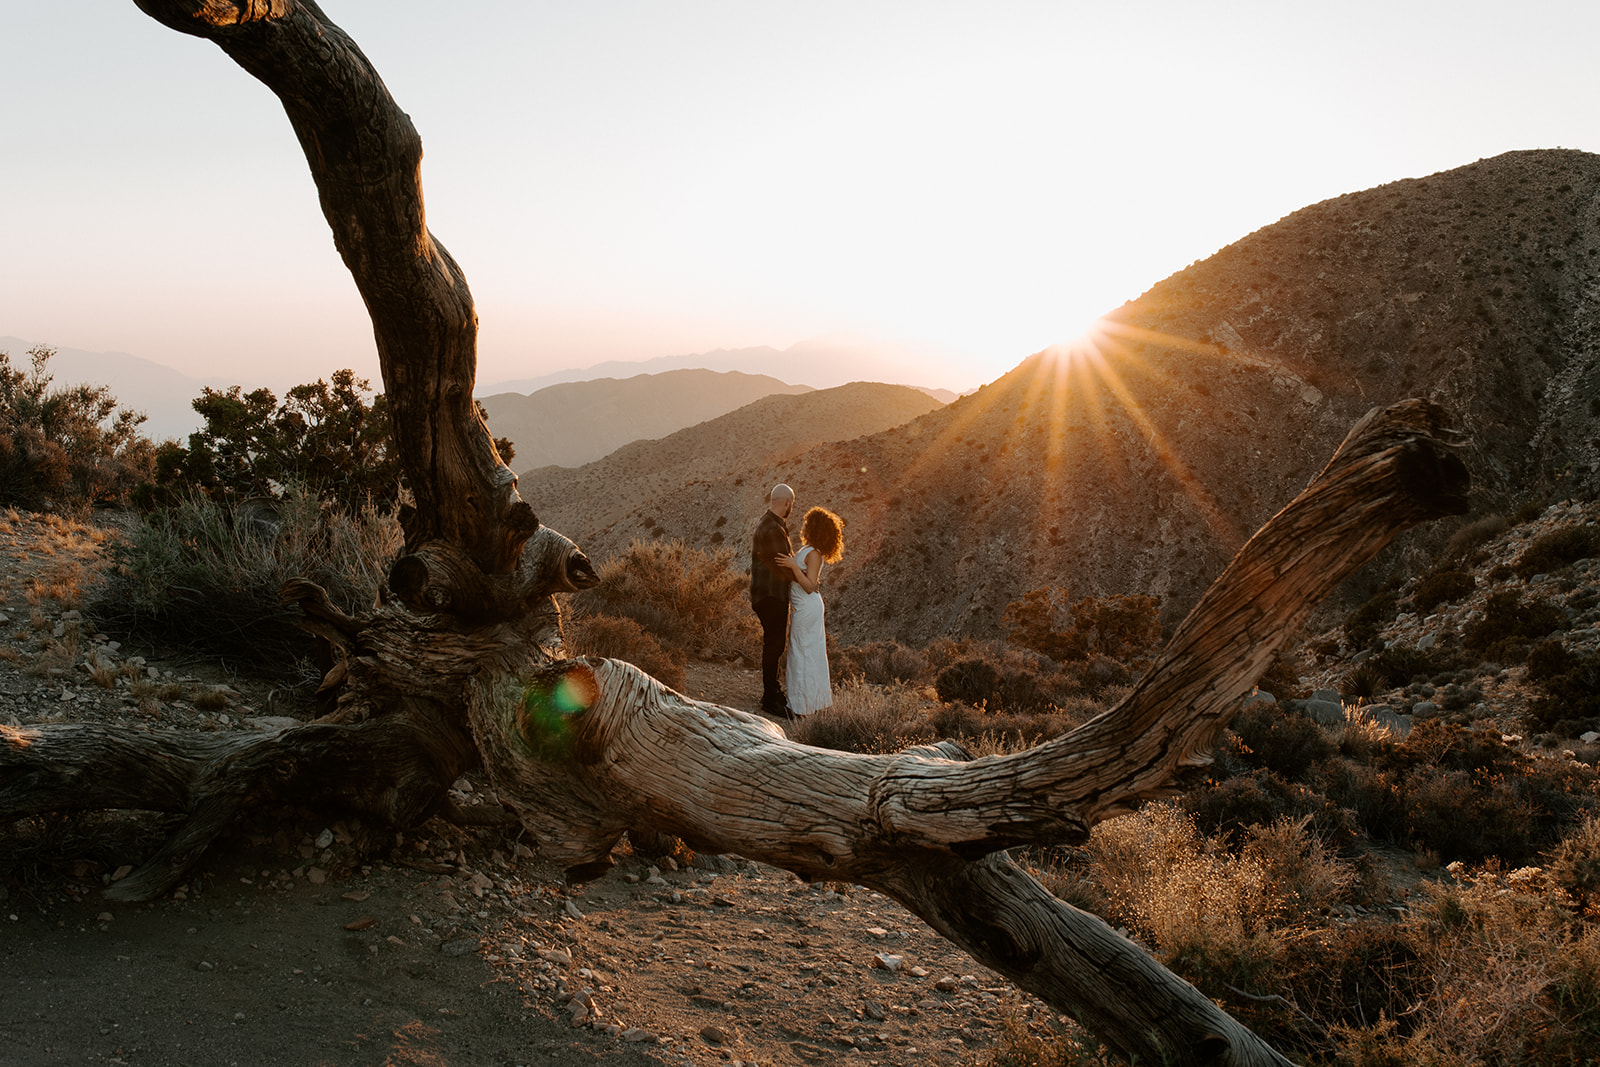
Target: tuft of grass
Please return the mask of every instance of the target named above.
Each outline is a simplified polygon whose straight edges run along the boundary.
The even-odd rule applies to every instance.
[[[909,746],[934,740],[935,736],[923,711],[922,701],[915,691],[903,686],[878,686],[852,678],[834,686],[832,707],[801,718],[785,727],[790,738],[803,744],[843,751],[878,753],[897,751]]]
[[[299,609],[279,603],[278,590],[291,577],[306,577],[324,587],[335,604],[355,616],[375,604],[384,565],[397,554],[404,540],[396,514],[368,507],[353,513],[321,504],[312,493],[292,487],[275,503],[273,524],[236,520],[233,508],[198,496],[149,514],[113,550],[111,572],[87,611],[108,632],[131,633],[241,661],[280,676],[306,674],[302,663],[314,653],[314,641],[299,628]]]

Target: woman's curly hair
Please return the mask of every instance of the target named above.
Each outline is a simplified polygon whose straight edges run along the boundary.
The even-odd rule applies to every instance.
[[[837,515],[823,507],[813,507],[805,514],[802,526],[802,541],[816,548],[822,555],[824,562],[831,564],[842,558],[844,547],[843,531],[844,521]]]

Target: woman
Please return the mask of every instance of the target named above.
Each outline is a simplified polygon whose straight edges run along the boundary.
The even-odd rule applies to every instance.
[[[836,563],[843,555],[842,519],[825,508],[813,507],[805,515],[801,530],[802,547],[792,555],[777,556],[778,564],[789,568],[796,578],[790,587],[791,616],[788,634],[787,657],[787,688],[792,713],[797,716],[809,715],[832,704],[824,625],[824,607],[820,592],[823,563]]]

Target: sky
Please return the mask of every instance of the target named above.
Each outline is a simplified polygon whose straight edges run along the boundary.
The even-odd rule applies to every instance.
[[[884,0],[614,2],[326,0],[324,11],[356,39],[422,135],[428,226],[464,269],[480,314],[478,384],[543,375],[570,367],[848,335],[920,352],[915,368],[862,366],[861,376],[964,391],[991,380],[1196,260],[1310,203],[1522,148],[1600,149],[1600,4],[1348,1],[1343,4]],[[10,4],[0,22],[0,334],[79,350],[128,352],[195,376],[282,387],[347,367],[378,381],[370,323],[323,221],[303,155],[274,97],[209,43],[164,29],[127,0],[81,0],[73,4]],[[768,373],[806,382],[780,360]]]

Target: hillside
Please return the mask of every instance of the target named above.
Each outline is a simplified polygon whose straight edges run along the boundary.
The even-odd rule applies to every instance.
[[[575,467],[600,458],[629,442],[660,437],[718,416],[774,393],[795,394],[809,391],[809,386],[788,384],[773,377],[731,371],[676,370],[618,380],[609,378],[552,385],[528,395],[502,393],[480,398],[494,435],[510,438],[516,449],[514,464],[523,469],[547,465]]]
[[[744,471],[763,470],[792,459],[826,441],[852,439],[897,426],[943,406],[920,390],[902,386],[859,382],[814,392],[770,395],[729,413],[656,440],[632,442],[600,460],[576,469],[552,466],[529,470],[519,477],[519,490],[546,523],[572,537],[597,559],[604,559],[639,537],[649,537],[656,509],[673,514],[684,488],[726,479],[742,479]],[[717,544],[724,540],[723,528],[733,515],[709,516],[702,543]]]
[[[1475,479],[1475,512],[1507,509],[1525,498],[1593,495],[1600,463],[1600,324],[1591,294],[1600,275],[1600,157],[1573,150],[1512,153],[1424,178],[1401,181],[1307,207],[1169,278],[1104,318],[1096,334],[1072,350],[1040,352],[988,387],[896,429],[662,491],[619,523],[706,545],[716,532],[741,543],[759,515],[764,486],[782,479],[797,487],[800,508],[825,503],[847,519],[847,554],[828,579],[829,630],[845,641],[892,637],[915,643],[942,634],[999,634],[1004,606],[1030,589],[1056,584],[1080,595],[1138,591],[1161,596],[1168,620],[1182,616],[1248,535],[1310,480],[1363,411],[1412,394],[1442,402],[1473,438],[1465,457]],[[1393,552],[1368,569],[1366,584],[1398,558]],[[609,541],[590,545],[603,560]]]

